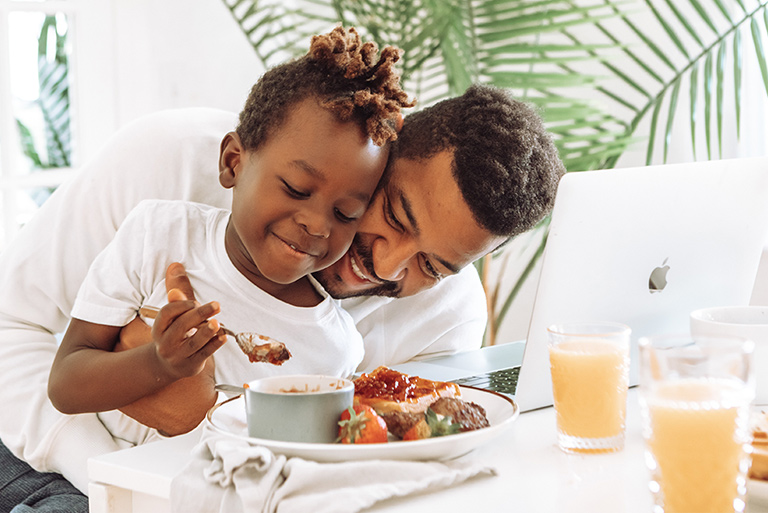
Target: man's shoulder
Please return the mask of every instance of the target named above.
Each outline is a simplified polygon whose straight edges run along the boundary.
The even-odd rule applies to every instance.
[[[150,199],[143,199],[131,211],[121,227],[141,225],[146,229],[155,233],[164,231],[179,232],[188,232],[190,227],[198,227],[204,230],[204,226],[209,226],[229,215],[229,211],[221,208],[197,202],[182,200]]]
[[[121,130],[127,132],[133,132],[146,135],[172,137],[176,139],[191,134],[212,132],[221,137],[225,133],[236,128],[238,117],[236,113],[219,109],[200,107],[192,107],[190,108],[166,109],[141,116],[125,125]]]
[[[439,298],[442,301],[467,301],[479,298],[484,298],[484,294],[483,287],[476,269],[473,265],[469,265],[461,269],[457,274],[446,277],[439,281],[434,287],[420,292],[410,297],[402,298],[404,300],[411,300],[414,302],[432,302]]]

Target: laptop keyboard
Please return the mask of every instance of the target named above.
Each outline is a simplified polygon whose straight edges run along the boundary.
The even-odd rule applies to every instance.
[[[521,367],[517,366],[486,373],[470,376],[453,380],[455,384],[470,386],[510,395],[514,395],[518,380],[520,368]]]

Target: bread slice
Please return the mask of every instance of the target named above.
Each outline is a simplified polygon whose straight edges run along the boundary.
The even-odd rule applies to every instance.
[[[410,376],[386,367],[381,366],[369,373],[365,374],[354,380],[355,386],[355,404],[361,403],[371,406],[377,413],[381,415],[397,411],[411,413],[423,413],[431,403],[441,397],[460,397],[459,387],[455,383],[435,381],[424,379],[417,376]]]

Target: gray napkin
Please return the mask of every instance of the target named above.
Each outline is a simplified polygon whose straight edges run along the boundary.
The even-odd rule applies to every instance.
[[[201,442],[194,448],[192,461],[171,483],[171,504],[173,513],[234,513],[253,512],[276,513],[301,513],[312,512],[355,513],[385,499],[449,487],[478,475],[497,475],[493,468],[459,459],[451,462],[433,462],[378,460],[353,461],[338,463],[320,463],[274,454],[265,447],[254,445],[245,440],[219,434],[206,429]]]

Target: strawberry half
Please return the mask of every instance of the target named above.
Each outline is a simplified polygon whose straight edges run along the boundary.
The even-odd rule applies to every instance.
[[[353,407],[349,407],[341,414],[341,418],[338,423],[339,427],[339,436],[336,442],[347,443],[384,443],[388,441],[388,433],[385,421],[369,406],[358,404]]]

